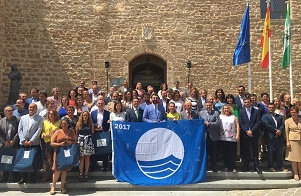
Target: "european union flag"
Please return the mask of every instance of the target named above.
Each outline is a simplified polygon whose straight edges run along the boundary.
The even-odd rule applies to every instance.
[[[192,120],[188,120],[172,121],[156,123],[122,122],[115,121],[112,123],[113,133],[113,174],[118,181],[123,182],[128,182],[135,185],[152,186],[158,186],[182,184],[188,184],[202,182],[206,181],[206,155],[204,123],[203,119],[196,119]]]
[[[240,64],[247,63],[251,61],[250,58],[250,28],[249,9],[249,4],[248,4],[246,9],[244,15],[241,26],[240,34],[238,40],[238,42],[235,49],[233,59],[233,65],[236,66]]]

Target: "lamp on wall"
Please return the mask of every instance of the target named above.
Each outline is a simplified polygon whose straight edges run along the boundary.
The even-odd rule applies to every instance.
[[[109,73],[108,75],[108,70],[110,66],[110,62],[106,61],[105,62],[106,76],[107,86],[106,87],[107,93],[109,93],[108,89],[109,89],[108,85],[109,87],[108,78]]]
[[[192,65],[191,61],[189,60],[188,59],[186,67],[188,68],[188,75],[187,78],[189,84],[190,81],[190,73]]]

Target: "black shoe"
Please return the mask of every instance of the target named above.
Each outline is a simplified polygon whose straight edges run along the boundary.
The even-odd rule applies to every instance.
[[[23,178],[21,178],[21,180],[17,183],[19,184],[23,184],[27,181]]]
[[[4,183],[8,181],[8,178],[2,178],[0,181],[0,183]]]
[[[258,168],[260,167],[255,167],[254,170],[255,171],[259,174],[262,174],[262,171]]]

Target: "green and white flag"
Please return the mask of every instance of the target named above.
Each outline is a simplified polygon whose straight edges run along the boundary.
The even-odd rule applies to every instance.
[[[291,54],[290,45],[290,40],[291,36],[290,29],[290,6],[288,2],[287,5],[287,11],[286,15],[285,28],[283,40],[284,49],[283,54],[282,61],[282,65],[281,63],[282,68],[287,68],[290,64],[290,58]]]

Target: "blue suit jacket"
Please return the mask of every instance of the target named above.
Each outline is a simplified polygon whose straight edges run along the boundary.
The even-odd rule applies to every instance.
[[[241,137],[248,137],[246,133],[247,130],[251,130],[254,138],[258,138],[260,134],[260,130],[261,118],[260,114],[258,110],[252,107],[251,110],[251,114],[250,119],[249,121],[248,116],[245,108],[242,108],[239,113],[239,123],[241,131]]]
[[[241,109],[243,108],[243,106],[240,99],[239,95],[238,95],[236,96],[235,97],[235,104],[237,104],[240,110]]]
[[[109,131],[110,125],[110,124],[106,122],[110,119],[110,113],[106,110],[104,110],[103,113],[103,121],[101,126],[102,126],[103,131]],[[98,110],[94,110],[96,111],[91,112],[91,116],[95,129],[96,129],[98,125],[97,122],[97,118]]]
[[[28,114],[21,117],[18,128],[18,133],[20,140],[20,145],[23,145],[22,142],[28,140],[32,141],[33,143],[33,145],[40,145],[42,127],[43,123],[43,121],[42,117],[37,114],[34,114],[33,117],[32,122],[30,127],[29,128],[30,119],[29,114]]]
[[[277,128],[275,122],[271,114],[269,113],[262,115],[262,125],[263,125],[266,138],[270,139],[274,139],[276,136],[276,129],[280,130],[283,133],[279,136],[277,137],[282,138],[283,138],[284,134],[284,124],[283,117],[281,115],[275,114],[274,117],[277,123]]]
[[[165,121],[166,119],[166,114],[165,110],[163,106],[159,104],[156,106],[158,106],[157,113],[156,113],[154,108],[154,104],[150,104],[145,107],[143,114],[143,121],[146,122],[156,122]]]

